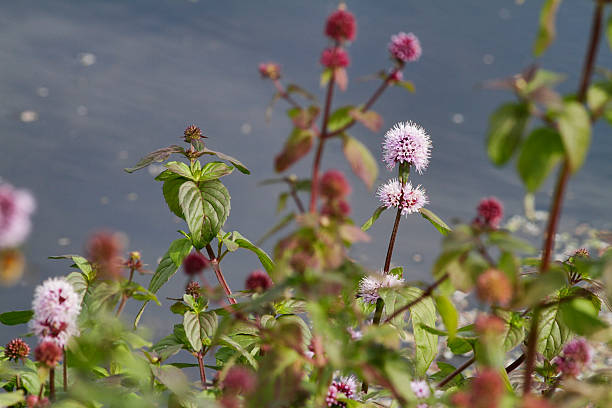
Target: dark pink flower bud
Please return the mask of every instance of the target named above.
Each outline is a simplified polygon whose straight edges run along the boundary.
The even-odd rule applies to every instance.
[[[228,371],[222,383],[222,387],[224,391],[232,393],[249,394],[255,389],[256,379],[252,371],[246,368],[239,366],[233,366]]]
[[[117,233],[106,231],[99,231],[91,236],[87,245],[87,252],[90,261],[95,264],[98,270],[98,276],[102,279],[107,279],[114,280],[119,278],[121,274],[121,268],[123,263],[120,255],[123,250],[123,246],[120,238]]]
[[[489,336],[496,336],[504,333],[506,329],[506,325],[504,321],[500,318],[496,316],[485,314],[480,314],[477,318],[475,322],[475,331],[482,336],[488,337]]]
[[[412,33],[407,33],[401,32],[392,36],[388,47],[392,57],[401,62],[413,62],[418,60],[423,52],[418,38]]]
[[[199,284],[197,282],[193,281],[187,285],[185,292],[185,294],[191,295],[194,299],[196,299],[200,296],[201,292],[201,288]]]
[[[193,276],[198,274],[208,267],[210,262],[209,259],[200,253],[196,252],[191,252],[183,261],[183,271],[189,276]]]
[[[267,273],[261,270],[253,270],[249,275],[246,280],[245,286],[248,290],[260,292],[269,289],[273,284],[272,280]]]
[[[347,67],[350,63],[350,59],[347,52],[344,49],[336,47],[324,49],[321,55],[320,61],[323,66],[327,68],[343,68]]]
[[[322,206],[320,211],[321,215],[325,215],[329,217],[339,218],[343,218],[348,216],[351,212],[351,208],[348,202],[343,199],[338,200],[324,202]]]
[[[480,202],[477,208],[477,217],[474,221],[475,224],[495,229],[498,228],[501,221],[503,217],[503,205],[497,198],[493,197],[483,198]]]
[[[353,14],[343,9],[338,9],[328,16],[325,27],[325,35],[338,42],[341,42],[345,40],[349,41],[353,41],[356,35],[356,22]]]
[[[332,199],[342,198],[351,193],[351,187],[342,172],[338,170],[332,169],[325,172],[321,177],[320,183],[321,187],[321,194],[325,197],[331,200]]]
[[[587,340],[580,338],[571,341],[564,347],[562,355],[555,357],[552,362],[556,367],[559,372],[566,376],[575,377],[580,374],[583,368],[591,362],[592,358],[592,349],[586,341]]]
[[[392,71],[390,75],[390,80],[394,82],[399,82],[403,80],[403,73],[401,70],[397,69],[393,71]]]
[[[35,355],[35,359],[42,364],[50,368],[55,367],[56,365],[62,358],[63,353],[61,348],[54,343],[50,341],[46,341],[39,344],[34,351]]]
[[[503,395],[504,389],[504,383],[497,371],[488,368],[486,369],[482,369],[474,379],[471,386],[473,408],[492,408],[497,407]]]
[[[16,361],[19,359],[23,360],[29,355],[30,349],[27,343],[20,338],[17,338],[10,341],[6,346],[4,352],[5,356],[10,360],[14,360]]]
[[[266,79],[266,78],[274,80],[281,78],[281,69],[279,64],[272,62],[266,62],[264,63],[260,63],[258,68],[260,74],[262,78]]]
[[[205,136],[202,133],[201,129],[198,127],[194,125],[190,125],[185,129],[184,134],[184,138],[185,142],[189,143],[195,140],[198,140]]]
[[[502,306],[507,306],[512,298],[513,292],[512,284],[504,272],[496,269],[488,269],[477,278],[477,293],[479,298],[483,301],[492,304],[498,304]]]

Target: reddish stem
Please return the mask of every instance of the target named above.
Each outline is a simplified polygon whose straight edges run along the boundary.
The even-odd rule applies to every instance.
[[[205,389],[207,385],[207,381],[206,377],[204,364],[203,359],[203,354],[199,351],[196,355],[196,357],[198,361],[200,377],[202,385]]]
[[[206,249],[208,254],[214,271],[216,276],[219,283],[223,289],[226,295],[227,300],[229,304],[236,304],[236,300],[232,296],[232,292],[223,275],[220,268],[218,260],[210,244],[207,244]]]
[[[49,397],[51,401],[55,401],[55,369],[52,367],[49,372],[49,383],[50,381],[49,390]]]

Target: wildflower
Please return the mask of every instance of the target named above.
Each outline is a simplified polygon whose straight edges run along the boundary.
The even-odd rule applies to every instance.
[[[373,274],[362,278],[359,284],[359,291],[358,295],[365,303],[375,304],[380,297],[379,292],[379,288],[387,288],[399,286],[403,283],[403,279],[398,278],[395,274],[382,273]]]
[[[388,169],[391,170],[399,163],[406,163],[412,165],[421,174],[428,166],[432,144],[430,137],[422,127],[410,121],[408,122],[399,122],[385,133],[383,145],[383,160],[386,164]]]
[[[424,190],[422,189],[420,185],[414,188],[410,182],[403,184],[396,178],[390,180],[385,184],[379,187],[377,194],[383,205],[388,208],[392,207],[396,207],[401,209],[403,215],[411,214],[420,210],[423,206],[429,202]]]
[[[205,256],[198,252],[191,252],[183,261],[183,271],[189,276],[193,276],[198,274],[204,270],[208,266],[210,262]]]
[[[390,74],[390,81],[397,82],[399,82],[403,80],[403,74],[401,70],[397,69],[394,69]]]
[[[88,257],[92,263],[96,266],[99,276],[103,279],[116,279],[120,276],[122,263],[120,254],[123,250],[123,246],[118,234],[108,231],[100,231],[93,234],[88,241],[87,248]]]
[[[512,285],[505,273],[497,269],[492,268],[487,270],[478,277],[477,282],[477,292],[478,296],[482,301],[493,304],[498,304],[504,306],[508,305],[512,297]]]
[[[76,321],[81,308],[79,296],[74,290],[71,284],[67,282],[64,278],[50,278],[36,288],[32,305],[34,313],[33,319],[30,322],[30,327],[42,342],[52,342],[62,348],[71,336],[78,334],[78,329]]]
[[[222,383],[223,389],[231,393],[237,393],[248,394],[254,390],[256,380],[253,374],[249,369],[239,366],[232,366],[228,371]]]
[[[273,284],[272,280],[267,273],[261,270],[253,270],[249,275],[246,280],[245,286],[248,290],[260,292],[269,289]]]
[[[204,137],[200,128],[194,125],[190,125],[185,129],[184,134],[184,138],[185,142],[189,143],[195,140],[198,140]]]
[[[488,197],[481,200],[477,208],[477,216],[474,222],[476,225],[488,227],[494,229],[498,228],[501,221],[503,217],[503,205],[497,198],[493,197]]]
[[[328,407],[333,408],[342,408],[346,407],[346,403],[338,401],[338,394],[342,394],[348,399],[354,399],[357,392],[357,384],[356,379],[353,375],[349,377],[341,377],[340,379],[332,381],[331,385],[329,386],[328,391],[326,398],[326,402]]]
[[[327,68],[345,68],[350,64],[350,60],[348,54],[344,49],[336,47],[328,48],[323,51],[321,55],[320,61],[323,66]]]
[[[200,295],[201,290],[200,286],[197,282],[193,281],[188,283],[187,288],[186,286],[185,294],[190,295],[195,299],[197,299]]]
[[[422,380],[417,380],[415,381],[411,381],[410,385],[411,385],[412,390],[417,398],[428,398],[430,395],[430,389],[426,381]]]
[[[574,252],[573,257],[580,257],[589,258],[590,256],[588,249],[584,248],[580,248]]]
[[[502,396],[504,387],[503,382],[499,374],[494,369],[482,369],[473,380],[471,386],[471,396],[472,407],[477,408],[492,408],[497,407]]]
[[[504,321],[500,318],[492,315],[488,315],[483,313],[478,316],[475,322],[475,331],[481,335],[487,337],[492,336],[494,337],[498,335],[503,333],[506,329],[506,325]]]
[[[321,177],[320,183],[321,185],[321,194],[325,197],[331,200],[332,199],[342,198],[351,193],[351,187],[345,177],[343,173],[338,170],[332,169],[325,172]]]
[[[40,408],[47,407],[51,404],[50,403],[49,399],[46,397],[40,398],[36,395],[27,395],[26,402],[26,406],[29,408]]]
[[[342,218],[346,217],[350,214],[351,210],[350,206],[346,200],[340,199],[341,200],[325,201],[321,208],[321,215],[325,215],[331,217]]]
[[[30,233],[31,227],[31,223],[30,218],[35,209],[35,202],[33,197],[27,190],[15,189],[12,185],[5,183],[0,183],[0,248],[10,248],[18,246],[22,244]]]
[[[356,35],[356,22],[353,14],[343,9],[338,9],[328,16],[325,27],[325,35],[338,42],[341,42],[345,40],[349,41],[353,41]]]
[[[29,355],[30,349],[27,343],[20,338],[17,338],[10,341],[6,346],[4,351],[5,357],[11,360],[24,360]]]
[[[418,38],[412,33],[407,33],[401,32],[392,36],[388,47],[391,54],[398,62],[413,62],[418,60],[423,52]]]
[[[281,78],[281,69],[279,64],[272,62],[266,62],[264,63],[260,63],[258,68],[260,73],[261,77],[265,79],[268,78],[274,80]]]
[[[36,361],[50,368],[55,367],[57,363],[61,360],[62,356],[62,349],[57,345],[53,342],[49,341],[44,341],[36,347],[34,352]]]
[[[581,372],[583,368],[591,362],[593,353],[591,348],[585,339],[581,338],[577,338],[569,342],[563,349],[562,355],[555,357],[552,362],[557,368],[558,372],[559,372],[566,376],[575,377]]]

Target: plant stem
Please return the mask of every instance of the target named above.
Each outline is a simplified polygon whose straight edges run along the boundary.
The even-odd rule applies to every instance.
[[[49,389],[49,397],[51,401],[55,401],[55,370],[54,368],[50,368],[49,375],[50,388]]]
[[[203,355],[201,351],[196,354],[196,357],[198,361],[200,377],[202,385],[205,389],[207,385],[207,381],[206,377],[204,364],[203,359]]]
[[[548,269],[552,255],[555,237],[560,217],[562,204],[565,190],[570,177],[570,168],[569,161],[566,157],[557,182],[548,222],[547,229],[542,258],[540,265],[540,272],[545,273]],[[590,83],[596,56],[598,46],[601,36],[601,28],[603,16],[603,3],[598,0],[594,11],[591,29],[589,43],[583,66],[579,89],[577,95],[577,101],[581,103],[585,102],[586,94]],[[533,314],[527,347],[528,347],[526,358],[526,367],[524,379],[524,394],[530,393],[532,382],[532,375],[535,365],[535,360],[537,341],[537,330],[539,319],[539,308],[535,308]]]
[[[329,81],[326,96],[322,126],[321,134],[318,140],[317,148],[313,164],[311,183],[311,191],[309,211],[314,214],[316,208],[316,204],[318,192],[319,171],[327,129],[333,95],[333,91],[335,83],[335,74],[333,70]]]
[[[289,182],[290,186],[290,193],[300,213],[304,213],[305,209],[302,202],[297,193],[297,191],[295,187],[295,183],[291,182]]]
[[[397,234],[399,225],[401,218],[401,208],[398,207],[392,231],[390,238],[388,247],[386,255],[385,262],[383,270],[385,274],[389,272],[392,255]]]
[[[473,356],[463,364],[460,366],[439,383],[437,384],[437,388],[441,388],[445,386],[447,384],[456,376],[462,372],[470,366],[475,362],[475,357]]]
[[[435,289],[449,277],[448,273],[446,273],[424,290],[422,294],[416,299],[412,301],[406,305],[398,309],[386,319],[384,323],[386,323],[398,316],[405,311],[408,310],[428,297],[432,294]]]
[[[67,392],[68,388],[67,383],[67,355],[65,347],[63,347],[63,386],[64,392]]]
[[[277,90],[279,95],[284,99],[291,105],[296,108],[301,109],[301,108],[300,104],[295,101],[286,91],[283,87],[278,79],[274,79],[273,81],[274,85]]]
[[[128,297],[127,293],[123,292],[122,298],[116,313],[117,318],[120,314],[121,314],[126,304]],[[133,278],[134,270],[134,268],[130,268],[130,276],[129,274],[128,284],[132,282]]]
[[[524,362],[525,358],[526,357],[524,353],[516,359],[516,360],[506,367],[506,373],[509,373],[513,371],[517,368]]]
[[[226,295],[227,300],[229,304],[236,304],[236,300],[232,296],[232,292],[227,283],[221,271],[218,260],[210,244],[207,244],[206,249],[208,254],[210,258],[211,263],[216,276],[219,283],[223,289]]]

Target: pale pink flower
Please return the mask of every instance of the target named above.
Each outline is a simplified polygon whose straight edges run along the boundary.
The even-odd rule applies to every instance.
[[[407,215],[417,212],[429,202],[424,189],[419,185],[413,188],[410,182],[403,184],[396,178],[394,178],[378,188],[377,194],[383,205],[387,208],[395,207],[401,209],[402,215]]]
[[[406,163],[412,165],[421,174],[428,166],[432,145],[431,138],[421,126],[410,121],[408,122],[398,122],[390,129],[385,133],[383,145],[383,160],[389,170],[392,170],[396,164]]]
[[[31,229],[31,223],[30,218],[35,209],[35,202],[33,197],[27,190],[16,189],[8,183],[0,183],[0,249],[15,247],[21,245],[25,240],[29,234]]]
[[[584,367],[591,362],[593,353],[592,349],[584,338],[578,338],[569,342],[563,349],[562,355],[555,357],[552,362],[556,366],[558,371],[567,376],[574,377],[578,376]]]
[[[407,33],[401,32],[392,36],[388,47],[391,54],[396,60],[403,62],[412,62],[416,61],[420,58],[422,51],[419,39],[412,33]]]
[[[359,290],[358,295],[365,303],[375,304],[379,298],[379,289],[401,286],[403,283],[403,279],[398,278],[396,275],[382,272],[379,272],[362,278],[359,284]]]
[[[342,408],[346,407],[346,403],[338,401],[338,395],[339,393],[343,394],[346,398],[351,399],[355,399],[357,391],[357,380],[353,375],[348,377],[342,377],[337,380],[332,381],[332,383],[328,389],[326,400],[327,406],[331,408]]]
[[[412,390],[417,398],[428,398],[430,395],[430,389],[426,381],[422,380],[415,380],[410,383]]]

